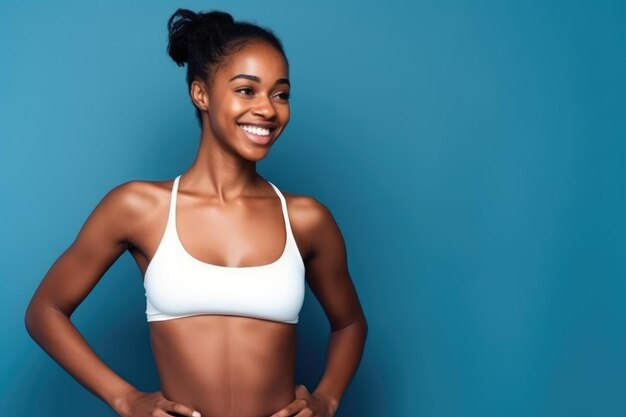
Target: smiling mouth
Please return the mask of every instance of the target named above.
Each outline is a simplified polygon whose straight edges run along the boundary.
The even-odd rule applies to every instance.
[[[265,127],[248,124],[242,123],[241,124],[237,124],[245,131],[259,136],[268,136],[277,128],[273,127]]]
[[[247,138],[251,141],[257,144],[264,145],[270,142],[276,129],[276,127],[265,128],[257,126],[246,124],[237,124],[244,133]]]

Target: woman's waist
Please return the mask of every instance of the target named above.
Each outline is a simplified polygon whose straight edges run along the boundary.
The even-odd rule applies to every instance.
[[[222,417],[231,416],[254,416],[261,417],[265,414],[270,415],[295,399],[295,357],[289,349],[281,354],[263,349],[252,351],[231,346],[227,349],[196,349],[192,351],[161,351],[155,356],[161,388],[165,396],[170,395],[172,401],[188,402],[197,407],[204,417],[206,415],[199,409],[204,409]],[[264,412],[269,407],[270,411]]]
[[[260,381],[256,378],[249,378],[251,375],[228,375],[221,378],[215,378],[207,375],[199,379],[186,378],[179,374],[177,378],[169,377],[161,380],[161,389],[165,398],[188,406],[200,412],[203,417],[265,417],[271,415],[295,400],[295,384],[292,376],[286,375],[283,379],[270,378],[264,381]]]
[[[273,341],[252,346],[248,344],[214,343],[199,343],[192,347],[171,344],[158,346],[153,346],[153,352],[160,380],[163,384],[199,385],[209,390],[214,390],[218,389],[228,382],[244,389],[251,389],[262,390],[266,387],[289,385],[294,380],[295,368],[295,347],[287,343],[281,343],[282,346],[276,346],[277,342]]]
[[[223,390],[242,395],[269,395],[294,388],[295,384],[294,365],[292,361],[284,361],[272,363],[256,363],[247,365],[245,360],[240,364],[216,363],[209,360],[200,363],[187,362],[178,366],[174,364],[158,364],[157,369],[160,382],[162,387],[179,387],[185,390],[197,390],[201,392],[214,392],[219,393]]]

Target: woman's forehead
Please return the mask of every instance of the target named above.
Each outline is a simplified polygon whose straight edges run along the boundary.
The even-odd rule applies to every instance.
[[[282,78],[288,78],[288,69],[287,64],[282,54],[275,48],[264,43],[254,43],[243,48],[229,57],[228,61],[222,68],[221,75],[229,81],[239,74],[247,74],[259,78],[261,82],[269,81],[273,83],[276,80]]]

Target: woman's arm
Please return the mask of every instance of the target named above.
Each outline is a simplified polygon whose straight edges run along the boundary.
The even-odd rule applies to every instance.
[[[75,240],[53,264],[38,287],[29,304],[25,316],[25,326],[30,335],[52,358],[85,387],[115,409],[116,402],[135,390],[133,386],[121,378],[102,362],[70,320],[71,315],[96,285],[106,271],[128,247],[126,239],[129,214],[128,184],[124,184],[110,191],[97,206],[85,222]]]
[[[86,388],[104,401],[121,416],[145,417],[152,414],[155,408],[173,411],[191,417],[193,410],[163,398],[159,391],[151,394],[140,391],[119,376],[98,357],[70,320],[71,315],[96,285],[109,268],[129,246],[138,221],[150,208],[140,182],[128,182],[111,190],[102,200],[86,220],[74,242],[53,264],[34,293],[25,314],[25,326],[30,335],[53,359]]]
[[[327,398],[336,409],[344,392],[356,371],[361,359],[368,330],[367,322],[348,270],[346,246],[340,230],[329,210],[320,203],[316,201],[311,235],[311,251],[306,263],[307,282],[323,308],[328,318],[331,330],[328,347],[325,371],[313,394]]]
[[[368,330],[367,322],[347,267],[347,252],[342,234],[330,211],[323,204],[307,196],[304,210],[297,212],[306,214],[299,216],[301,227],[305,230],[307,253],[305,261],[307,282],[327,315],[331,330],[324,373],[314,391],[310,395],[303,385],[298,386],[297,397],[307,399],[309,406],[317,415],[334,415],[339,405],[341,398],[357,369],[361,359]],[[276,413],[277,417],[289,416],[303,408],[305,404],[297,398],[292,404]],[[315,406],[328,409],[326,414],[315,409]]]

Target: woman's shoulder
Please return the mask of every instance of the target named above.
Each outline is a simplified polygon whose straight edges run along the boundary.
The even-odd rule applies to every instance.
[[[125,215],[130,216],[134,214],[145,214],[147,211],[152,210],[164,203],[169,202],[169,196],[171,191],[173,180],[146,180],[132,179],[124,182],[110,189],[103,198],[103,202],[105,202],[109,205],[118,209],[114,211],[122,211]]]
[[[317,229],[321,226],[334,223],[334,218],[329,208],[319,199],[310,195],[292,193],[283,191],[282,194],[284,195],[287,205],[290,219],[302,230],[313,230]]]
[[[341,230],[329,208],[318,198],[308,195],[289,193],[282,192],[286,199],[289,215],[290,223],[299,248],[305,262],[315,253],[319,253],[330,248],[336,253],[341,253],[345,246]]]
[[[285,198],[290,210],[293,206],[294,210],[316,211],[320,211],[328,208],[317,198],[311,195],[299,194],[291,192],[283,191],[281,189],[281,192]]]

